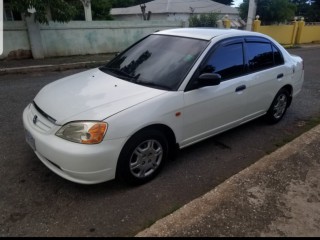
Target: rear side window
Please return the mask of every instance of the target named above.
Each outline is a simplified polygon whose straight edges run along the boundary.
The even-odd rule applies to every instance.
[[[220,74],[223,80],[225,80],[233,78],[238,77],[244,74],[244,64],[243,47],[243,43],[238,43],[219,47],[218,49],[213,52],[206,62],[205,67],[201,73],[215,73]]]
[[[245,38],[246,44],[246,55],[248,67],[249,72],[254,72],[270,68],[284,64],[284,59],[282,54],[280,50],[271,42],[267,39],[259,37],[247,37]]]
[[[246,44],[247,48],[247,53],[249,72],[253,72],[273,67],[274,65],[274,59],[272,46],[270,43],[266,43],[262,42],[263,43],[257,42],[250,42]]]
[[[276,66],[284,64],[284,60],[282,55],[280,51],[274,46],[273,45],[274,60],[274,62]]]

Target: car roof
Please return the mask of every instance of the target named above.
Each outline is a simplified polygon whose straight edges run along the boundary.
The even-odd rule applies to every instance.
[[[207,28],[180,28],[176,29],[173,29],[160,31],[153,34],[160,35],[166,35],[184,37],[193,38],[210,41],[212,39],[219,36],[225,35],[229,37],[236,36],[261,36],[261,34],[253,32],[241,30],[233,29],[227,29]]]

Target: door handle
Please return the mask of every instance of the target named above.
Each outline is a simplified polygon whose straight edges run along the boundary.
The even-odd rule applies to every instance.
[[[283,78],[284,76],[284,74],[279,74],[277,77],[277,79]]]
[[[241,85],[243,86],[240,86],[236,88],[236,92],[240,92],[246,89],[246,85]]]

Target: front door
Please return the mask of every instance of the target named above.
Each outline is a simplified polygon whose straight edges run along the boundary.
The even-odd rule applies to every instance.
[[[234,41],[230,42],[225,42],[214,48],[212,52],[205,59],[198,72],[198,76],[204,73],[216,73],[221,75],[221,81],[220,85],[200,88],[188,86],[184,95],[184,102],[185,106],[183,112],[184,121],[183,128],[183,140],[180,147],[184,147],[235,126],[239,124],[245,115],[244,110],[246,106],[246,82],[243,50],[243,44],[242,40]],[[197,75],[191,81],[197,82]]]

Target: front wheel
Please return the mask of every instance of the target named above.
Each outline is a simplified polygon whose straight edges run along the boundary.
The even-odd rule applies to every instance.
[[[168,154],[168,143],[165,137],[161,132],[154,130],[146,130],[135,135],[126,143],[121,152],[117,168],[117,175],[128,183],[136,185],[145,183],[153,179],[161,170],[164,164]]]
[[[279,91],[271,105],[271,106],[266,115],[268,122],[272,124],[278,123],[283,117],[284,116],[289,105],[289,94],[287,90],[283,89]]]

